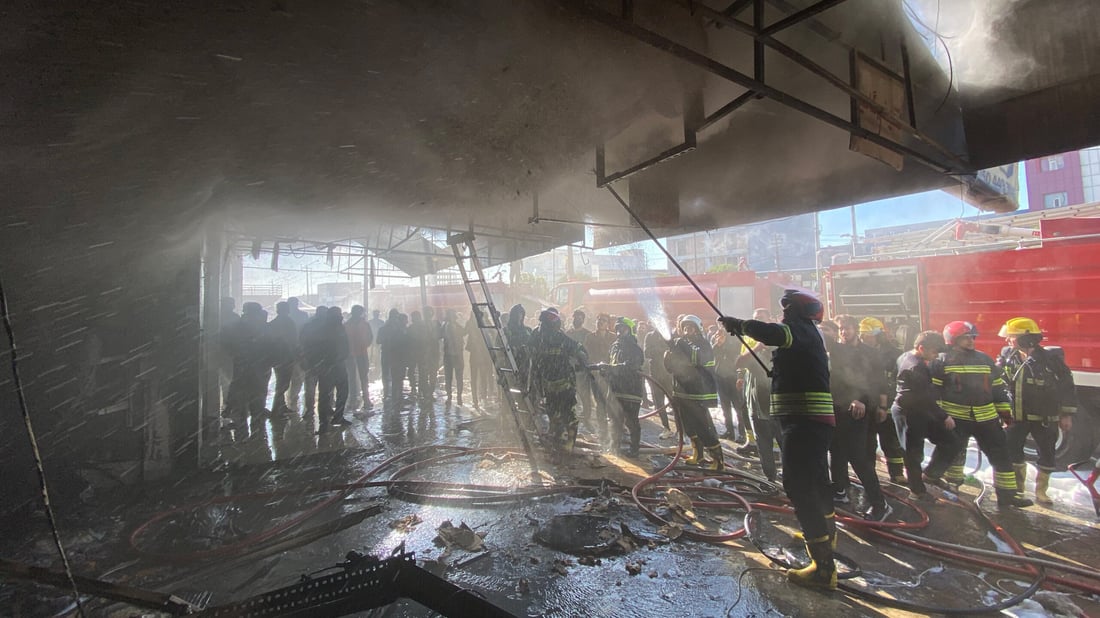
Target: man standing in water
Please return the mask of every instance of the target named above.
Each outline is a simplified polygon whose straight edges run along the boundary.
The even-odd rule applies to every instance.
[[[794,507],[812,562],[807,568],[787,570],[788,579],[795,584],[834,591],[838,585],[834,555],[836,543],[835,515],[829,478],[828,449],[835,424],[830,385],[829,363],[823,339],[815,324],[823,319],[824,307],[818,299],[805,292],[787,290],[781,300],[783,319],[779,324],[725,317],[718,319],[730,334],[747,335],[765,344],[777,348],[773,354],[772,373],[771,415],[779,420],[782,434],[781,443],[784,489]]]

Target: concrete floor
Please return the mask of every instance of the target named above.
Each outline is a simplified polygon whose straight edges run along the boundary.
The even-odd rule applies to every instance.
[[[301,576],[338,564],[349,550],[383,556],[402,545],[415,553],[419,564],[460,586],[474,589],[496,604],[520,616],[765,616],[916,616],[842,593],[822,594],[791,586],[755,547],[743,539],[722,544],[664,539],[634,504],[626,488],[668,463],[668,455],[650,454],[634,460],[584,450],[568,463],[542,471],[559,483],[589,486],[588,490],[493,506],[413,502],[376,487],[352,490],[342,497],[323,488],[353,482],[384,460],[414,448],[435,444],[477,448],[514,445],[500,425],[496,401],[483,410],[447,405],[437,396],[429,407],[410,401],[400,410],[354,415],[351,427],[317,435],[313,419],[259,419],[249,436],[225,436],[212,469],[166,484],[99,490],[81,506],[61,505],[61,527],[76,572],[219,604],[297,582]],[[848,525],[839,550],[862,567],[863,576],[849,581],[854,587],[932,606],[968,607],[995,602],[1026,587],[1025,578],[957,564],[880,541]],[[991,499],[986,511],[1035,556],[1066,558],[1086,567],[1099,564],[1100,532],[1091,506],[1073,483],[1059,477],[1054,484],[1055,508],[998,512]],[[644,538],[631,550],[586,557],[560,552],[535,541],[535,533],[555,516],[573,512],[605,517],[612,532],[624,524]],[[340,527],[344,517],[378,503],[384,510],[315,541],[271,555],[241,555],[257,546],[206,556],[227,543],[292,519],[337,495],[304,524],[274,536],[288,539],[298,530],[327,523]],[[513,487],[525,485],[531,472],[524,458],[475,454],[435,464],[403,477]],[[970,510],[943,499],[925,507],[933,523],[920,534],[965,545],[996,550],[997,543]],[[0,602],[19,616],[65,615],[72,601],[61,592],[44,587],[1,582]],[[42,565],[56,562],[44,520],[36,514],[20,523],[26,534],[5,536],[4,557]],[[445,521],[465,524],[484,537],[480,552],[435,544],[438,526]],[[698,507],[698,524],[712,531],[737,529],[744,512]],[[766,513],[763,537],[788,542],[794,519]],[[412,601],[405,601],[361,615],[425,616],[433,613]],[[130,616],[136,613],[122,605],[89,599],[90,615]],[[671,447],[675,440],[658,438],[659,423],[643,420],[643,442]],[[1089,615],[1100,615],[1100,599],[1061,594]],[[1058,615],[1030,600],[1013,615]],[[896,520],[914,521],[916,512],[895,500]],[[171,509],[179,509],[148,524],[132,544],[129,538],[137,527]],[[753,472],[756,465],[734,459],[730,465]],[[977,490],[965,486],[963,502],[972,499]],[[230,502],[210,499],[230,495],[243,496]]]

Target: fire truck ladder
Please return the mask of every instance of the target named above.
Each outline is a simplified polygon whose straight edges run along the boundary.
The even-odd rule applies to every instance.
[[[541,475],[532,445],[538,433],[534,406],[527,389],[527,385],[522,383],[520,371],[500,319],[500,313],[493,304],[487,280],[474,246],[474,235],[470,232],[449,235],[448,242],[452,249],[473,310],[473,314],[488,350],[500,385],[505,395],[518,434],[531,466],[533,483],[541,483]]]

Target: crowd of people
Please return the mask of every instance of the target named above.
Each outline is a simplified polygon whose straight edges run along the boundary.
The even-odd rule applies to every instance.
[[[899,349],[879,318],[838,315],[825,321],[823,303],[808,293],[789,289],[781,299],[782,319],[775,321],[767,309],[757,309],[750,320],[724,316],[707,328],[697,315],[678,315],[667,338],[646,321],[600,314],[589,331],[585,310],[574,310],[568,329],[556,307],[540,311],[535,328],[526,326],[526,310],[517,303],[505,316],[474,315],[465,321],[451,308],[438,321],[432,308],[405,314],[393,308],[384,321],[376,310],[368,321],[364,307],[355,305],[346,318],[339,307],[318,307],[310,317],[293,297],[276,305],[272,321],[258,303],[245,303],[238,317],[230,299],[223,303],[222,328],[224,416],[236,424],[253,414],[317,414],[320,428],[348,425],[347,410],[371,411],[370,377],[381,377],[383,405],[398,408],[416,397],[432,401],[437,393],[462,406],[465,368],[469,367],[470,397],[475,408],[487,400],[498,377],[480,329],[500,319],[524,389],[547,415],[546,445],[557,459],[571,453],[580,426],[598,434],[604,449],[637,458],[640,447],[639,411],[644,403],[657,409],[666,439],[673,436],[668,409],[672,408],[691,449],[685,463],[717,470],[725,468],[721,437],[737,441],[739,454],[757,456],[768,480],[781,480],[804,533],[812,564],[788,573],[790,580],[810,587],[835,588],[836,508],[851,504],[849,468],[861,482],[868,507],[863,517],[880,522],[891,516],[876,470],[877,451],[883,451],[890,481],[908,487],[914,499],[928,499],[928,484],[946,488],[963,484],[967,443],[973,437],[992,466],[996,500],[1001,507],[1028,507],[1034,503],[1023,494],[1027,473],[1023,444],[1032,436],[1039,455],[1034,499],[1046,505],[1058,431],[1070,431],[1076,406],[1074,382],[1059,349],[1041,346],[1043,335],[1035,320],[1020,317],[1007,321],[998,334],[1006,342],[996,360],[975,348],[976,329],[969,321],[951,321],[941,330],[920,332],[907,352]],[[710,409],[721,408],[725,432],[717,430]],[[929,462],[924,466],[926,440],[934,446]],[[272,372],[275,379],[270,409],[267,401]],[[781,452],[782,475],[773,453]]]
[[[941,331],[924,331],[917,336],[910,351],[896,349],[878,318],[841,315],[825,322],[822,302],[807,293],[789,290],[782,300],[784,311],[781,323],[724,317],[718,320],[729,333],[746,338],[746,346],[762,345],[773,349],[771,365],[745,369],[771,373],[770,417],[777,418],[783,464],[783,487],[795,509],[812,562],[808,567],[788,571],[790,581],[811,587],[835,589],[837,584],[834,554],[836,547],[835,507],[849,503],[849,465],[863,485],[870,508],[864,517],[880,521],[890,516],[875,469],[876,450],[882,448],[892,482],[907,485],[915,499],[928,499],[927,484],[945,487],[961,485],[968,441],[973,436],[992,467],[998,506],[1020,508],[1034,504],[1022,495],[1027,473],[1023,447],[1028,434],[1034,438],[1039,456],[1034,495],[1040,503],[1052,504],[1046,492],[1054,463],[1054,448],[1058,430],[1069,431],[1076,406],[1073,378],[1058,349],[1042,347],[1042,332],[1033,319],[1017,317],[1006,322],[999,333],[1006,342],[996,360],[974,348],[978,331],[969,321],[951,321]],[[929,463],[922,469],[926,439],[935,445]],[[769,430],[757,425],[758,436]],[[743,374],[747,384],[755,376]]]
[[[340,307],[317,307],[312,316],[301,309],[299,300],[293,297],[275,305],[276,316],[268,322],[268,314],[259,303],[245,302],[238,316],[233,299],[222,299],[220,342],[223,415],[233,427],[241,427],[250,416],[301,414],[304,419],[317,415],[320,431],[351,424],[345,413],[373,410],[370,386],[372,379],[380,378],[383,404],[399,408],[414,397],[433,397],[439,385],[439,376],[442,368],[447,404],[457,392],[457,404],[462,405],[467,354],[469,358],[472,403],[477,407],[488,397],[492,371],[489,355],[474,320],[465,325],[454,310],[448,310],[442,321],[436,319],[432,307],[406,315],[395,309],[383,321],[378,310],[368,320],[363,306],[355,305],[346,316]]]

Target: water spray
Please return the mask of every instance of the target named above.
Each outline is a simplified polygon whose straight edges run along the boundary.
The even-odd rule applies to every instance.
[[[725,317],[718,307],[706,294],[679,263],[659,241],[655,235],[630,206],[614,189],[611,184],[607,184],[605,187],[662,252],[705,302],[711,307],[718,317]],[[753,358],[765,370],[767,377],[772,377],[772,371],[756,353],[752,346],[748,344],[740,333],[733,333],[749,352]]]

